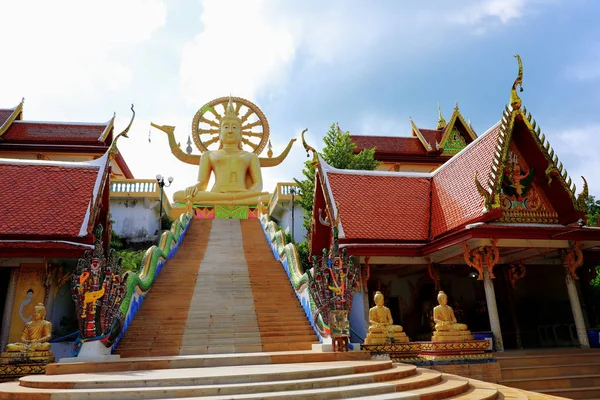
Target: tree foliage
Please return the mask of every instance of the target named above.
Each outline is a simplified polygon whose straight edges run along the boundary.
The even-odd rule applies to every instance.
[[[600,200],[596,200],[595,197],[590,195],[586,200],[588,211],[586,215],[587,223],[588,226],[600,226],[600,219],[599,221],[600,213]]]
[[[356,147],[355,143],[351,139],[350,131],[342,132],[337,123],[331,125],[323,140],[325,146],[320,154],[327,163],[333,167],[341,169],[370,170],[374,170],[381,163],[374,159],[375,148],[362,150],[360,153],[354,154]],[[294,179],[299,188],[299,193],[302,197],[300,204],[304,212],[303,221],[303,227],[309,233],[311,229],[315,184],[315,170],[310,161],[307,161],[302,172],[304,179]]]

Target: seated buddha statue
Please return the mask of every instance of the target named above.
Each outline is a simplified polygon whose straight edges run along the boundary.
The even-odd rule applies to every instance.
[[[442,291],[440,291],[437,298],[439,305],[433,308],[433,317],[435,324],[434,328],[435,330],[432,337],[432,341],[452,341],[473,340],[473,337],[468,329],[467,325],[457,322],[453,309],[447,305],[447,295]]]
[[[52,335],[52,324],[44,319],[46,315],[46,310],[43,304],[39,303],[34,309],[32,320],[26,323],[22,334],[20,342],[9,344],[6,347],[6,352],[35,352],[50,351],[50,345],[49,341]]]
[[[181,191],[177,191],[174,195],[174,202],[186,203],[189,199],[193,204],[214,205],[218,204],[235,205],[257,205],[260,197],[269,194],[262,191],[263,184],[258,155],[242,150],[242,123],[230,99],[224,115],[220,120],[219,129],[220,148],[215,151],[205,151],[200,158],[198,179],[197,183]],[[210,191],[206,191],[212,172],[215,176],[215,183]]]
[[[369,322],[370,324],[367,336],[365,340],[365,344],[378,344],[401,343],[405,343],[409,341],[401,326],[397,325],[393,325],[393,320],[389,308],[384,306],[384,295],[379,291],[377,291],[374,296],[375,306],[369,310]]]

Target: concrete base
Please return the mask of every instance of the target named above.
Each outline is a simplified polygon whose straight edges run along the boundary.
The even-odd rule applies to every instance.
[[[72,357],[60,358],[59,363],[88,362],[97,362],[114,361],[120,359],[120,355],[111,355],[111,348],[107,348],[99,341],[93,341],[89,342],[84,342],[78,356],[76,357]]]

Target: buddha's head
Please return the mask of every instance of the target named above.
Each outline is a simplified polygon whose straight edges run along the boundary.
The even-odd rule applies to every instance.
[[[382,306],[384,303],[384,298],[383,294],[379,291],[377,291],[374,296],[374,301],[377,306]]]
[[[235,110],[230,97],[229,103],[226,108],[225,113],[220,122],[220,131],[219,136],[221,143],[221,148],[223,144],[237,144],[240,149],[242,148],[241,137],[242,139],[241,130],[242,123]]]
[[[447,305],[447,295],[442,291],[440,291],[437,297],[437,299],[440,305],[444,306]]]
[[[46,311],[45,306],[41,303],[40,303],[34,307],[33,318],[33,320],[42,320],[44,319],[46,315]]]

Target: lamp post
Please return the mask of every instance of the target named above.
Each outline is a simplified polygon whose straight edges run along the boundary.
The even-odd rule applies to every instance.
[[[291,210],[292,216],[292,222],[291,227],[292,231],[291,234],[292,238],[292,242],[295,243],[294,234],[294,212],[295,208],[294,197],[296,193],[295,187],[294,189],[293,187],[290,189],[290,193],[292,197],[292,206]]]
[[[163,206],[162,208],[163,196],[163,189],[165,186],[168,187],[171,185],[174,179],[173,177],[168,177],[167,179],[169,183],[170,184],[165,184],[165,179],[162,175],[158,174],[157,173],[156,178],[159,187],[160,195],[159,219],[159,231],[163,230],[162,229],[162,214]]]

